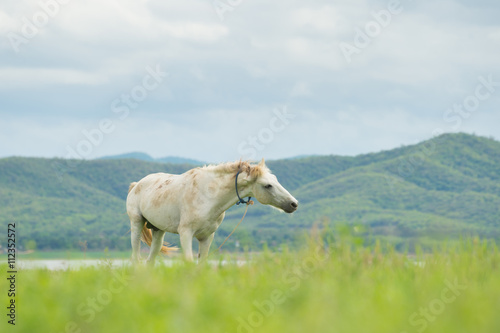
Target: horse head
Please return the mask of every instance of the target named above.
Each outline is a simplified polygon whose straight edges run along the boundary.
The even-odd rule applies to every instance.
[[[264,159],[257,165],[252,167],[250,174],[251,181],[249,185],[251,194],[254,197],[262,204],[269,205],[287,213],[294,213],[298,208],[298,202],[278,181],[277,177],[266,167]]]

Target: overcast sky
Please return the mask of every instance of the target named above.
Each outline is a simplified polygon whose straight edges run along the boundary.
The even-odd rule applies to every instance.
[[[213,162],[246,158],[274,159],[307,154],[332,154],[351,155],[389,149],[431,138],[433,133],[461,131],[500,138],[500,4],[496,1],[437,0],[433,1],[366,1],[224,0],[220,1],[74,0],[2,0],[0,12],[0,156],[76,157],[89,158],[135,151],[145,152],[155,157],[180,156]]]

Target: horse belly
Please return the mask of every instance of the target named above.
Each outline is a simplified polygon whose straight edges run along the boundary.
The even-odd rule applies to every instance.
[[[149,222],[159,229],[172,233],[177,233],[178,227],[179,227],[180,215],[176,206],[169,204],[164,204],[161,208],[157,209],[153,212],[149,212],[143,215]]]
[[[202,239],[207,237],[216,231],[222,222],[225,214],[223,212],[218,218],[212,219],[210,218],[206,220],[201,221],[196,225],[194,233],[194,236],[199,239]]]
[[[198,238],[199,239],[203,239],[207,237],[213,233],[218,229],[218,225],[213,223],[209,224],[206,224],[198,228],[194,233],[194,237]]]
[[[145,219],[157,228],[172,233],[176,233],[179,225],[180,217],[179,203],[176,195],[181,189],[178,183],[178,176],[160,173],[147,176],[142,182],[143,190],[141,191],[140,206],[140,210]]]

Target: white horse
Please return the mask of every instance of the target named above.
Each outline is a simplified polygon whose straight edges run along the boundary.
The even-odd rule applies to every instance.
[[[186,260],[193,261],[192,242],[193,236],[199,240],[199,258],[203,261],[208,255],[210,246],[216,231],[224,219],[225,211],[238,202],[246,202],[240,198],[249,197],[255,197],[261,204],[270,205],[288,213],[292,213],[298,209],[298,201],[278,182],[277,177],[270,172],[263,159],[257,166],[241,161],[193,169],[181,175],[177,175],[162,173],[150,174],[139,181],[130,184],[126,205],[131,224],[132,259],[136,261],[140,260],[140,247],[141,233],[143,241],[151,247],[147,262],[153,264],[158,252],[166,253],[173,249],[163,245],[165,232],[179,233],[181,245]]]

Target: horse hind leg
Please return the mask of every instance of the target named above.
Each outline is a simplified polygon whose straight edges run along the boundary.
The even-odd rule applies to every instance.
[[[147,259],[147,263],[153,266],[155,261],[156,256],[158,255],[163,245],[163,243],[164,237],[166,232],[161,230],[153,230],[152,233],[152,240],[150,248],[150,252]]]

